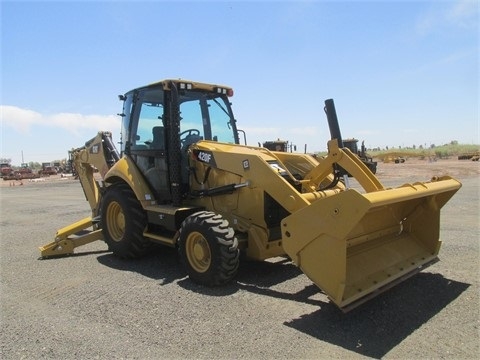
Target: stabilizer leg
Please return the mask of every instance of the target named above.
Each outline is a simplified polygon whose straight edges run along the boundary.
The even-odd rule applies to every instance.
[[[54,241],[39,248],[41,254],[41,258],[46,258],[70,255],[74,253],[74,248],[99,240],[103,240],[102,229],[90,230],[88,228],[93,227],[93,221],[90,216],[79,221],[57,231]]]

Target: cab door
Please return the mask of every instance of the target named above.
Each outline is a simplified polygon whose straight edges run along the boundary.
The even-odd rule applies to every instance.
[[[126,149],[131,157],[147,180],[159,203],[169,203],[171,199],[167,164],[166,141],[166,133],[164,123],[164,90],[160,87],[141,89],[135,92],[133,102],[129,127],[128,147]]]

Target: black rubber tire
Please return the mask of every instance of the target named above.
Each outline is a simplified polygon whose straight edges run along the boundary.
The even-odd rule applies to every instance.
[[[146,214],[134,193],[127,184],[116,184],[107,188],[102,200],[101,217],[102,233],[105,241],[112,252],[117,256],[124,258],[137,258],[146,254],[150,247],[150,241],[144,238],[143,233],[147,225],[147,219]]]
[[[222,216],[208,211],[203,211],[192,214],[182,222],[178,244],[179,257],[190,279],[197,283],[207,286],[216,286],[226,284],[234,278],[237,272],[239,264],[239,256],[238,243],[233,230]]]

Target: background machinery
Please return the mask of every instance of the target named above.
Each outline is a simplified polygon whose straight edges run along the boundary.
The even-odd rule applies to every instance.
[[[258,145],[272,151],[276,151],[289,152],[296,151],[296,146],[291,143],[291,142],[284,140],[276,139],[278,140],[268,141],[264,141],[262,145]]]
[[[363,140],[362,142],[360,150],[358,150],[358,146],[357,144],[359,140],[354,138],[350,138],[348,139],[344,139],[343,142],[344,147],[349,149],[352,153],[357,154],[360,159],[369,169],[373,174],[376,174],[377,168],[377,162],[375,161],[367,154],[365,146]]]
[[[395,189],[386,189],[357,156],[343,146],[333,100],[326,100],[325,108],[332,138],[328,143],[328,156],[318,160],[306,154],[271,151],[265,148],[241,145],[229,98],[234,92],[228,87],[182,80],[164,80],[126,93],[119,98],[123,101],[120,154],[114,147],[110,132],[100,132],[82,147],[72,151],[72,161],[92,211],[91,216],[57,231],[54,241],[40,248],[42,258],[72,254],[75,247],[97,240],[104,240],[115,255],[126,258],[136,258],[146,254],[153,242],[176,248],[189,276],[195,282],[209,286],[221,285],[232,280],[237,272],[240,252],[253,261],[287,255],[340,308],[346,311],[436,261],[439,248],[440,209],[462,185],[450,177],[435,178],[425,183],[407,184]],[[364,189],[360,191],[348,187],[345,170],[354,177]]]
[[[13,175],[13,170],[10,163],[1,163],[0,166],[0,174],[1,178],[8,178],[12,173]]]
[[[49,162],[45,162],[43,163],[42,164],[42,169],[38,171],[40,175],[43,176],[57,175],[58,171],[58,168],[53,165]]]

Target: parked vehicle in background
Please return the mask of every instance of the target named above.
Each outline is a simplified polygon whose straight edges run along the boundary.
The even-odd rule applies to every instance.
[[[1,163],[0,166],[0,176],[3,178],[10,175],[14,171],[9,163]]]
[[[44,176],[56,175],[58,173],[56,168],[50,163],[42,163],[42,168],[39,172],[39,175]]]
[[[357,155],[360,159],[370,170],[374,174],[376,174],[377,168],[377,162],[373,161],[372,157],[367,154],[366,149],[364,143],[364,141],[362,141],[361,150],[358,150],[358,148],[357,144],[359,140],[354,138],[350,138],[348,139],[344,139],[343,142],[344,146],[349,149],[353,153]],[[350,173],[349,176],[351,176]]]

